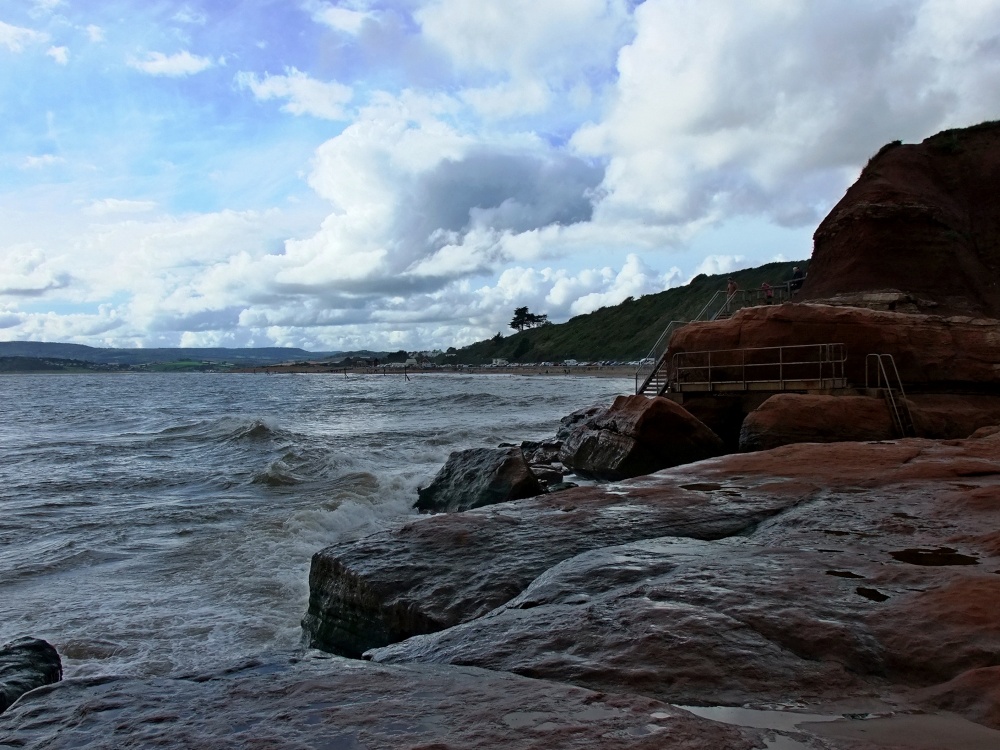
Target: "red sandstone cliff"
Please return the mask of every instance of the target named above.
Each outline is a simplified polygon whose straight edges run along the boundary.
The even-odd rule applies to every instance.
[[[942,132],[914,145],[888,144],[872,158],[857,181],[817,228],[809,274],[799,298],[804,301],[875,291],[896,290],[909,296],[918,311],[937,314],[962,314],[1000,319],[1000,122],[988,122],[973,127]],[[888,301],[889,309],[903,309]]]

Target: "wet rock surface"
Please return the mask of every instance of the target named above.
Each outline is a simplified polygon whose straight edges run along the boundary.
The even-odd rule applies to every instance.
[[[626,483],[568,489],[557,493],[454,514],[442,514],[419,519],[354,542],[330,546],[313,555],[310,573],[310,602],[302,625],[312,646],[350,657],[419,634],[434,632],[482,615],[521,593],[538,575],[559,562],[588,550],[666,535],[703,539],[717,539],[738,534],[803,499],[803,486],[797,482],[774,481],[765,475],[750,481],[725,479],[708,493],[701,488],[702,470],[683,467]]]
[[[543,489],[527,462],[519,446],[501,448],[477,448],[453,452],[428,487],[418,490],[418,499],[414,507],[423,512],[457,512],[492,504],[534,496],[542,493]]]
[[[37,638],[23,637],[0,646],[0,713],[2,713],[22,695],[30,690],[57,682],[62,678],[62,666],[60,657],[55,648],[46,641]]]
[[[712,722],[644,697],[593,693],[585,689],[470,668],[428,665],[386,666],[334,658],[311,658],[297,664],[267,662],[221,673],[174,679],[95,678],[69,681],[29,696],[0,718],[0,745],[27,748],[111,748],[136,747],[235,748],[255,747],[326,750],[468,748],[628,748],[637,750],[722,748],[742,750],[763,746],[758,733]]]
[[[561,462],[583,476],[614,480],[644,475],[663,469],[719,455],[724,452],[724,445],[717,435],[682,407],[666,398],[637,396],[619,396],[608,409],[586,418],[565,437],[560,454]]]
[[[760,479],[768,478],[767,492],[785,498],[785,509],[739,535],[715,541],[658,537],[586,552],[549,568],[510,602],[452,628],[371,651],[367,657],[380,661],[472,664],[604,690],[615,687],[669,702],[703,704],[816,704],[849,698],[910,701],[930,708],[947,705],[979,722],[997,712],[996,693],[969,697],[978,671],[1000,665],[1000,433],[977,439],[939,442],[912,439],[881,443],[802,444],[760,453],[731,456],[650,476],[667,498],[683,483],[689,493],[733,492],[744,498]],[[628,494],[631,483],[620,483],[617,490]]]

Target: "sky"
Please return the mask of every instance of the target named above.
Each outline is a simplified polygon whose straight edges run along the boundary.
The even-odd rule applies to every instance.
[[[556,321],[686,283],[695,275],[810,257],[814,229],[857,177],[868,158],[889,141],[917,142],[943,129],[1000,118],[1000,0],[125,0],[0,0],[0,340],[60,341],[111,347],[200,346],[297,346],[313,351],[443,349],[514,331],[508,325],[517,306]]]

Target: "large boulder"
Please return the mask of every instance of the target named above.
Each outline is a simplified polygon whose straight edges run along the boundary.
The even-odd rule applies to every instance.
[[[418,489],[418,499],[414,507],[423,512],[457,512],[501,502],[529,497],[540,494],[544,491],[525,459],[521,449],[517,446],[505,448],[479,448],[452,452],[447,461],[428,487]]]
[[[591,417],[575,428],[564,441],[560,454],[563,463],[580,475],[613,480],[649,474],[659,470],[719,455],[724,452],[724,446],[718,436],[681,406],[666,398],[636,395],[618,397],[608,409]]]
[[[946,315],[957,314],[1000,319],[1000,204],[995,200],[1000,191],[1000,122],[991,122],[968,128],[944,131],[917,144],[890,143],[873,156],[857,180],[816,229],[809,274],[798,298],[803,300],[829,298],[866,293],[902,292],[911,307]]]
[[[897,436],[892,417],[884,399],[861,396],[839,396],[796,394],[775,394],[744,419],[740,435],[740,451],[765,450],[789,444],[806,442],[821,443],[851,441],[886,440]]]
[[[1000,386],[1000,320],[937,316],[878,311],[865,308],[810,304],[788,303],[782,305],[745,308],[724,321],[691,323],[679,329],[671,339],[670,348],[674,353],[833,343],[845,344],[845,375],[852,385],[865,386],[867,355],[873,353],[892,354],[905,389],[959,392],[996,393]]]
[[[0,713],[2,713],[22,695],[30,690],[59,681],[62,677],[62,669],[61,660],[55,648],[44,640],[24,636],[0,647]]]

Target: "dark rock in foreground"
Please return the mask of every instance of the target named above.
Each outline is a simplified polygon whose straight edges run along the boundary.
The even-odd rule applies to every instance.
[[[587,418],[565,438],[560,454],[561,461],[580,475],[602,479],[615,480],[645,475],[659,470],[716,456],[724,452],[724,445],[717,435],[682,407],[667,398],[648,398],[642,395],[618,396],[609,408]]]
[[[17,639],[0,647],[0,713],[2,713],[22,695],[30,690],[59,681],[62,676],[61,660],[55,648],[44,640],[26,637]]]
[[[428,487],[418,490],[418,499],[414,507],[423,512],[457,512],[502,502],[530,497],[540,494],[544,491],[525,459],[520,447],[496,448],[479,448],[452,452],[447,461]]]
[[[228,672],[183,679],[95,678],[69,681],[29,695],[0,719],[0,745],[51,750],[70,748],[104,749],[163,747],[229,749],[257,748],[346,750],[467,748],[562,749],[657,750],[666,747],[693,750],[748,750],[762,746],[755,731],[738,729],[701,719],[671,706],[643,697],[601,694],[578,688],[476,669],[433,665],[387,666],[325,657],[294,664],[262,664]]]

